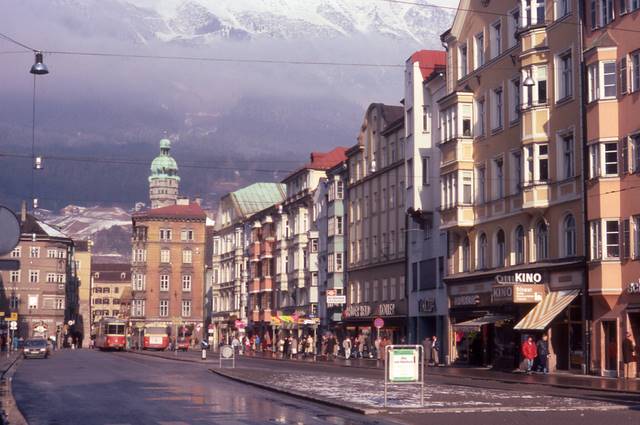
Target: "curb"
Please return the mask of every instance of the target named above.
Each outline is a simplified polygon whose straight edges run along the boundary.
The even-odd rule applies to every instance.
[[[177,356],[175,357],[170,357],[166,356],[156,355],[142,351],[128,350],[130,351],[124,351],[127,353],[150,357],[167,360],[186,362],[200,364],[205,364],[209,363],[214,364],[215,362],[209,358],[203,362],[201,359],[195,359],[181,358]]]
[[[386,411],[388,410],[368,408],[362,408],[352,405],[348,405],[322,398],[315,398],[308,395],[297,393],[287,390],[252,381],[242,378],[214,369],[209,369],[209,371],[222,377],[244,384],[267,390],[271,392],[287,395],[287,396],[311,402],[345,410],[364,415],[370,415],[388,412]]]
[[[0,375],[0,384],[3,388],[4,392],[2,396],[2,407],[0,419],[0,423],[4,424],[23,425],[28,425],[23,413],[17,403],[13,394],[12,384],[13,374],[15,371],[15,367],[22,357],[18,352],[15,357],[4,370],[3,369]],[[8,379],[5,375],[9,374]]]

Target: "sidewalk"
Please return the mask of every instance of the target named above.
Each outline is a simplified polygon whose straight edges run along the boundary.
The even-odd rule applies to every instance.
[[[517,372],[498,371],[482,368],[448,366],[450,367],[428,367],[425,372],[427,377],[431,375],[462,379],[469,379],[493,381],[508,383],[515,383],[544,385],[562,388],[640,394],[640,379],[621,379],[579,375],[559,372],[546,375],[539,374],[529,375]],[[344,367],[383,370],[383,362],[372,359],[355,359],[347,360],[340,358],[329,360],[319,358],[282,359],[271,352],[253,352],[247,355],[238,355],[237,359],[241,360],[262,359],[284,362],[290,362],[323,365],[331,367]],[[172,352],[155,352],[141,351],[140,354],[153,356],[182,361],[187,361],[211,364],[218,364],[218,353],[209,351],[207,361],[200,360],[201,351],[180,352],[177,356]]]

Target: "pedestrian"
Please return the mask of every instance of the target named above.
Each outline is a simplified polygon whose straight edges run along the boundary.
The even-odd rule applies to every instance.
[[[544,333],[542,337],[536,344],[537,351],[537,355],[539,371],[545,374],[549,373],[548,372],[548,359],[550,355],[549,353],[548,336]]]
[[[365,335],[361,334],[357,337],[357,350],[358,358],[363,358],[364,348],[364,336]]]
[[[624,366],[624,378],[627,379],[631,377],[631,366],[634,359],[634,355],[635,347],[632,338],[632,334],[628,331],[625,338],[622,343],[622,358]]]
[[[231,343],[233,349],[236,354],[239,352],[240,347],[240,343],[239,339],[235,336],[234,336]]]
[[[439,341],[436,335],[433,335],[431,339],[431,356],[430,354],[432,364],[435,366],[439,366]]]
[[[431,349],[432,345],[431,344],[431,340],[429,337],[425,337],[422,344],[425,357],[425,363],[430,366],[432,363],[432,359],[431,355],[432,353]]]
[[[524,357],[526,373],[531,375],[534,360],[537,356],[537,350],[532,337],[528,336],[521,349],[523,357]]]
[[[315,344],[313,336],[310,333],[307,338],[306,345],[306,354],[309,356],[313,357],[314,353],[314,344]]]
[[[280,337],[277,343],[277,349],[280,357],[283,358],[284,356],[284,350],[285,342],[283,338],[284,337]]]
[[[343,341],[343,346],[345,358],[346,360],[350,359],[351,355],[352,343],[349,337],[347,335]]]
[[[378,336],[374,342],[374,345],[376,353],[377,359],[379,360],[381,359],[383,354],[382,351],[384,350],[383,343],[383,339],[382,339]]]
[[[262,350],[261,343],[261,339],[259,335],[256,335],[255,338],[255,343],[256,351],[261,352]]]
[[[290,343],[292,358],[297,358],[298,354],[298,343],[297,338],[293,337],[292,336]]]
[[[330,336],[326,338],[326,350],[327,360],[331,360],[334,353],[335,341],[334,337],[331,334]]]

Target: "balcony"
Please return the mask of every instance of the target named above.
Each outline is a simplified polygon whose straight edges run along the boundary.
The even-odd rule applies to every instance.
[[[263,277],[260,281],[260,291],[272,292],[273,288],[273,281],[271,277]]]
[[[446,167],[447,165],[462,161],[466,161],[472,164],[473,162],[473,138],[464,136],[466,137],[457,137],[441,144],[440,145],[442,167]]]
[[[468,229],[474,225],[474,211],[472,205],[458,205],[451,208],[448,208],[440,212],[440,218],[441,220],[440,229],[444,230],[455,229]]]
[[[250,260],[251,262],[255,262],[260,261],[260,251],[261,245],[259,241],[253,241],[249,246],[249,254]]]
[[[261,259],[268,259],[273,258],[274,245],[274,241],[266,241],[261,244]]]
[[[253,294],[261,292],[260,291],[260,278],[254,278],[250,281],[249,282],[249,293]]]
[[[522,206],[523,210],[528,210],[533,211],[548,208],[550,201],[550,185],[546,182],[539,182],[530,184],[524,186],[522,192]]]

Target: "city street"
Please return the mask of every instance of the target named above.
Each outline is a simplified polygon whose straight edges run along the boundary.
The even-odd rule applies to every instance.
[[[180,355],[182,359],[192,358],[194,362],[181,362],[128,353],[107,353],[85,350],[55,352],[49,360],[22,361],[13,380],[14,394],[19,407],[30,424],[173,424],[335,424],[408,423],[459,424],[471,421],[475,424],[566,424],[637,423],[640,419],[640,396],[608,392],[561,389],[536,385],[481,381],[457,377],[429,376],[425,393],[425,408],[393,408],[383,413],[366,416],[301,400],[233,381],[211,373],[208,369],[215,366],[215,362],[198,363],[194,356]],[[225,373],[251,381],[335,402],[368,407],[379,407],[382,391],[380,370],[332,367],[327,365],[284,362],[251,358],[241,358],[235,370],[225,369]],[[404,402],[415,405],[417,391],[415,387],[393,389],[392,405]]]

